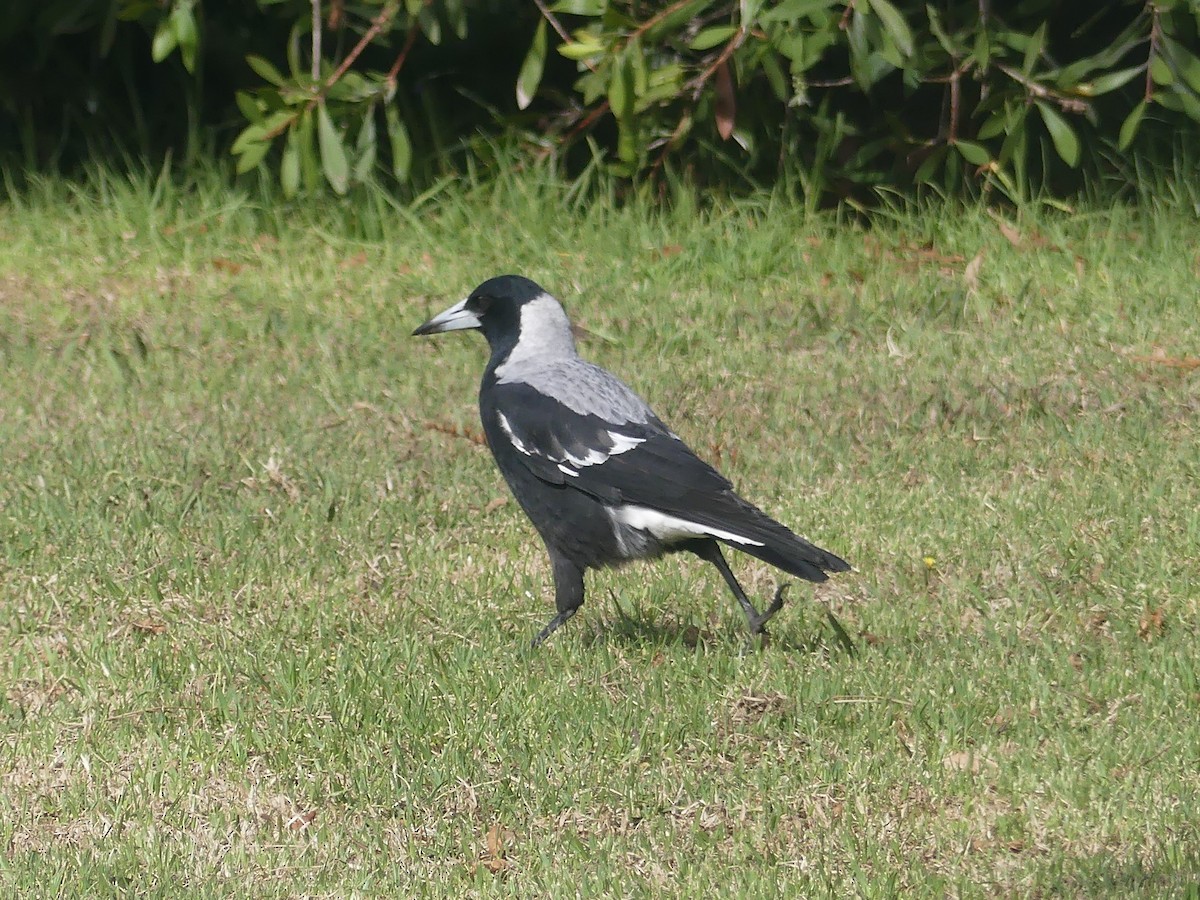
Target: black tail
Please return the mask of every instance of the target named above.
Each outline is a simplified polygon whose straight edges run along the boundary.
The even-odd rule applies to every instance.
[[[811,582],[827,581],[827,572],[847,572],[852,568],[846,561],[797,535],[784,525],[772,519],[752,504],[731,492],[726,495],[728,505],[719,516],[692,516],[695,520],[708,519],[702,523],[758,542],[761,546],[722,539],[728,546],[755,557],[793,575]]]

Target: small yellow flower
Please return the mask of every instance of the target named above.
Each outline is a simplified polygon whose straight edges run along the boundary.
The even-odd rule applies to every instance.
[[[935,557],[927,555],[923,557],[923,561],[927,568],[931,570],[935,568],[936,562]]]

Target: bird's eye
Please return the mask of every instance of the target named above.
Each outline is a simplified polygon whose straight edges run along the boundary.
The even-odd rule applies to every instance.
[[[476,294],[469,298],[467,305],[470,310],[478,315],[485,314],[492,304],[492,297],[481,294]]]

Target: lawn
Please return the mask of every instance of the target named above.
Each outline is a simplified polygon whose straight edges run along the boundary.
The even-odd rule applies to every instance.
[[[1200,228],[1186,186],[1167,182],[1138,200],[1064,210],[943,206],[881,214],[871,226],[763,197],[699,208],[681,196],[665,211],[601,200],[585,206],[546,178],[533,173],[485,186],[442,186],[408,207],[381,198],[289,208],[206,181],[190,187],[96,175],[85,186],[40,185],[0,206],[0,847],[0,894],[7,896],[319,897],[602,896],[1200,896]],[[852,562],[856,570],[816,588],[795,584],[766,646],[747,652],[743,617],[712,568],[683,557],[593,574],[583,611],[536,653],[527,643],[554,610],[545,554],[481,446],[475,401],[486,348],[477,334],[410,340],[411,329],[492,274],[527,273],[561,298],[584,330],[583,353],[628,380],[679,434],[770,513]],[[734,553],[733,568],[761,604],[782,574]]]

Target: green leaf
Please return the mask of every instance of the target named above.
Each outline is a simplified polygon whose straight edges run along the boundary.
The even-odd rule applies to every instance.
[[[163,18],[158,25],[152,43],[152,58],[154,62],[159,63],[166,59],[177,46],[177,39],[172,18],[168,16]]]
[[[1079,92],[1085,96],[1098,96],[1118,89],[1140,74],[1144,69],[1143,65],[1133,67],[1105,74],[1091,81],[1078,86]]]
[[[521,66],[516,85],[516,95],[518,108],[524,110],[529,106],[537,90],[543,75],[547,48],[546,21],[543,17],[539,22],[531,45]]]
[[[761,7],[763,6],[763,0],[740,0],[739,5],[739,19],[742,27],[748,30],[752,28],[756,23],[757,17]]]
[[[441,23],[435,11],[429,4],[425,3],[421,7],[417,17],[421,32],[432,45],[437,46],[441,44]]]
[[[603,14],[606,6],[606,0],[559,0],[549,8],[554,12],[590,17],[597,17]]]
[[[1174,69],[1194,92],[1200,93],[1200,60],[1180,43],[1172,39],[1164,37],[1163,42],[1164,49]]]
[[[763,57],[761,62],[764,74],[778,102],[787,102],[791,97],[790,85],[779,62],[778,56],[772,53],[767,53]]]
[[[913,34],[903,16],[895,6],[888,0],[870,0],[871,7],[882,22],[886,31],[903,56],[908,57],[912,55],[914,50]]]
[[[942,26],[940,16],[936,8],[931,5],[927,5],[926,10],[931,32],[948,55],[955,57],[962,55],[965,51],[958,41],[949,35]]]
[[[317,132],[322,166],[326,179],[335,192],[341,195],[347,192],[349,181],[349,163],[342,139],[333,122],[324,103],[318,103],[317,108]]]
[[[1022,73],[1028,77],[1032,72],[1045,47],[1047,23],[1043,22],[1029,39],[1026,45],[1024,58],[1022,66]]]
[[[236,165],[236,173],[242,174],[256,167],[262,160],[270,149],[271,143],[268,139],[255,142],[249,142],[245,144],[238,155],[238,161]]]
[[[557,48],[558,53],[566,58],[578,61],[596,56],[604,51],[604,45],[593,38],[587,41],[576,41],[560,44]]]
[[[669,7],[663,17],[647,27],[643,34],[644,39],[651,44],[656,44],[680,31],[683,26],[691,21],[708,7],[712,5],[711,0],[692,0],[692,2]],[[654,5],[649,5],[652,10]]]
[[[295,111],[285,110],[276,112],[256,123],[250,124],[241,132],[232,145],[231,150],[235,155],[242,152],[248,144],[264,140],[268,142],[277,134],[290,126],[296,115]]]
[[[635,99],[645,93],[648,86],[648,71],[646,61],[646,55],[643,51],[639,37],[635,36],[628,44],[626,54],[630,62],[633,95]]]
[[[407,180],[410,173],[412,157],[411,143],[407,131],[395,105],[390,104],[385,107],[385,117],[391,149],[392,165],[392,171],[396,178],[402,181]]]
[[[1174,83],[1174,77],[1166,61],[1161,54],[1154,54],[1150,60],[1150,73],[1153,81],[1157,84],[1163,86],[1168,86]]]
[[[375,164],[377,148],[377,142],[375,120],[375,106],[372,102],[367,108],[357,139],[356,146],[357,157],[353,169],[354,180],[359,183],[368,181]]]
[[[989,66],[991,55],[991,47],[988,33],[986,29],[980,28],[976,37],[975,45],[973,55],[980,70],[986,72]]]
[[[198,31],[193,13],[193,6],[189,3],[177,3],[173,9],[170,17],[185,69],[190,73],[194,73],[197,48],[198,44]]]
[[[1120,129],[1118,141],[1118,149],[1122,151],[1126,150],[1135,138],[1148,104],[1147,100],[1143,99],[1133,109],[1126,118]]]
[[[954,147],[965,160],[972,165],[981,166],[987,165],[991,159],[989,152],[984,146],[978,143],[969,141],[959,140],[954,142]]]
[[[265,140],[268,128],[265,122],[252,123],[242,130],[231,146],[231,152],[237,155],[241,154],[250,144],[260,142]]]
[[[976,133],[977,137],[982,140],[988,140],[1006,131],[1008,124],[1008,118],[1005,110],[997,110],[980,126]]]
[[[1078,165],[1080,157],[1080,146],[1078,138],[1071,127],[1058,111],[1044,101],[1035,101],[1053,141],[1056,150],[1061,158],[1072,168]]]
[[[739,29],[735,26],[726,25],[710,27],[702,29],[689,44],[689,49],[696,51],[708,50],[729,40]]]
[[[285,197],[290,199],[298,193],[300,181],[300,150],[296,129],[291,129],[288,133],[282,157],[280,171],[280,179],[283,192]]]
[[[245,118],[251,123],[257,123],[262,121],[263,117],[263,113],[254,96],[248,92],[244,91],[235,91],[235,101],[239,109]]]
[[[1183,111],[1194,121],[1200,121],[1200,102],[1193,93],[1183,91],[1177,91],[1177,95],[1181,103]]]
[[[618,120],[617,156],[620,160],[627,163],[635,163],[637,159],[637,148],[636,135],[631,123]]]
[[[944,145],[933,150],[921,164],[914,175],[914,181],[918,183],[930,183],[934,176],[945,160],[947,149]]]
[[[265,59],[256,55],[251,54],[246,56],[246,61],[253,71],[268,82],[278,87],[282,87],[286,84],[286,80],[276,67]]]
[[[610,106],[615,118],[619,121],[626,119],[633,108],[633,81],[631,64],[627,56],[622,55],[614,61],[612,74],[607,92]]]
[[[828,12],[834,4],[829,0],[784,0],[757,16],[758,24],[762,25],[778,21],[792,22],[804,17],[808,17],[820,12]]]
[[[303,183],[307,190],[315,192],[321,184],[320,165],[315,148],[314,119],[311,109],[305,109],[299,119],[299,123],[296,127],[297,141],[299,147],[302,179]]]

